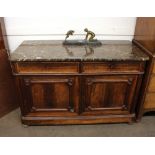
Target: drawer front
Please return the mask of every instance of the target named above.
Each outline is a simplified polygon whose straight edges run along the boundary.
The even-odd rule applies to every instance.
[[[123,63],[117,62],[109,62],[111,63],[107,62],[108,63],[104,62],[106,63],[83,63],[82,68],[82,72],[85,73],[97,73],[112,72],[136,72],[143,71],[144,69],[144,64],[140,63],[133,63],[135,62],[130,63],[124,62],[125,63],[121,62]]]
[[[39,73],[37,74],[41,73],[43,74],[50,73],[78,73],[79,71],[79,67],[78,63],[73,63],[57,62],[49,63],[43,62],[45,63],[39,62],[33,62],[29,63],[19,63],[15,64],[14,69],[15,73],[30,73],[34,74]]]
[[[154,92],[155,94],[155,76],[154,74],[151,78],[148,89],[149,92]]]
[[[155,107],[155,93],[148,93],[146,96],[144,107],[144,109],[154,109]]]

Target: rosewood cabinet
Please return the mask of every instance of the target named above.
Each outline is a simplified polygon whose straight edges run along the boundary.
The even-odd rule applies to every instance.
[[[68,55],[67,54],[64,47],[60,43],[54,42],[56,43],[51,42],[50,45],[46,42],[41,43],[36,41],[34,45],[29,42],[25,45],[23,44],[13,53],[12,53],[10,58],[14,76],[15,76],[20,98],[20,104],[22,116],[22,123],[29,125],[63,124],[82,124],[127,122],[129,123],[136,120],[135,114],[135,110],[139,102],[138,101],[143,76],[145,72],[145,68],[148,58],[142,51],[131,44],[109,44],[105,46],[95,47],[92,55],[85,56],[85,53],[80,57],[83,52],[84,47],[71,47],[73,53]],[[29,48],[34,55],[33,48],[38,52],[43,49],[45,52],[49,53],[48,57],[44,55],[41,56],[46,58],[39,59],[39,60],[28,52]],[[105,48],[109,49],[109,54],[116,58],[110,59],[106,54]],[[116,50],[117,53],[124,52],[125,54],[121,57],[112,53]],[[26,60],[20,57],[22,55],[27,58]],[[81,52],[78,58],[78,52]],[[110,49],[116,49],[113,51]]]

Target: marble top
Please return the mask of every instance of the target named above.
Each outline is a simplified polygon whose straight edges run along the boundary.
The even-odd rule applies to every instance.
[[[15,51],[10,54],[10,61],[124,61],[128,60],[135,61],[145,61],[149,59],[147,55],[143,53],[143,51],[136,46],[131,43],[133,42],[127,41],[102,41],[102,46],[90,47],[92,46],[66,46],[62,45],[62,41],[44,40],[40,41],[34,40],[36,41],[24,41]]]

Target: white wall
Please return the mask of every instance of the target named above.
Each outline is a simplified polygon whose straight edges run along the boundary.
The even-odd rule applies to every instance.
[[[84,34],[83,29],[87,27],[89,29],[95,32],[96,34],[96,38],[104,40],[132,40],[134,32],[136,20],[136,19],[137,18],[133,17],[101,18],[102,17],[94,18],[96,17],[90,18],[37,18],[23,18],[6,17],[5,22],[7,34],[9,45],[11,51],[15,50],[18,46],[23,40],[50,40],[48,39],[55,40],[63,40],[65,36],[64,36],[66,32],[67,31],[71,29],[75,30],[76,35],[72,37],[72,39],[76,39],[85,37],[82,35]]]

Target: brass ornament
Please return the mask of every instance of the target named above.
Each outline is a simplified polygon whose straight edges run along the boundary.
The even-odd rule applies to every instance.
[[[91,31],[86,28],[83,30],[87,33],[86,34],[85,40],[93,41],[95,37],[95,33]]]
[[[66,34],[66,36],[65,41],[68,37],[69,38],[70,35],[74,35],[72,34],[76,31],[72,30],[69,30]]]

